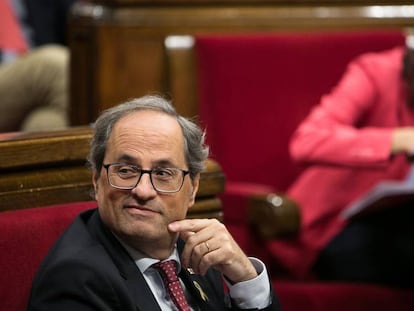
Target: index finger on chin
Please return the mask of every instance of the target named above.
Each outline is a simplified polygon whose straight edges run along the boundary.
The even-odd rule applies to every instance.
[[[208,219],[183,219],[185,220],[181,220],[173,222],[168,225],[170,231],[177,232],[182,232],[186,231],[197,232],[208,226]]]

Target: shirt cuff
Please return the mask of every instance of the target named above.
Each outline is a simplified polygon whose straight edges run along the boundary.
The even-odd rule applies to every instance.
[[[229,293],[232,300],[238,308],[243,309],[252,309],[256,308],[261,309],[268,307],[271,303],[271,299],[270,282],[265,265],[262,261],[258,259],[253,257],[249,257],[249,259],[253,265],[259,275],[255,278],[247,281],[240,282],[235,284],[231,284],[225,279],[227,285],[229,289]]]

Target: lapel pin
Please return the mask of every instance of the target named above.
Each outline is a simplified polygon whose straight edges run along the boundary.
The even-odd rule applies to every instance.
[[[201,287],[198,282],[194,281],[193,282],[194,286],[196,287],[199,292],[201,297],[205,302],[209,300],[207,295],[205,293]]]

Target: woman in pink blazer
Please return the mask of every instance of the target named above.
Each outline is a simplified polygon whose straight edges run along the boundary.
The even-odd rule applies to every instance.
[[[322,279],[373,282],[395,285],[412,286],[414,278],[414,229],[408,230],[403,223],[408,217],[406,212],[392,212],[391,217],[386,211],[357,221],[348,222],[340,213],[352,202],[382,180],[404,180],[411,167],[406,155],[414,152],[414,101],[410,99],[410,79],[413,74],[409,65],[414,59],[405,58],[405,47],[400,47],[378,53],[371,53],[362,55],[350,63],[340,82],[320,102],[298,128],[291,140],[291,154],[294,159],[309,166],[290,188],[287,194],[300,204],[302,219],[301,234],[296,239],[271,242],[275,252],[286,268],[298,277],[303,278],[315,276]],[[404,244],[399,249],[393,244]],[[407,257],[401,261],[401,254]],[[412,207],[409,215],[414,215]]]

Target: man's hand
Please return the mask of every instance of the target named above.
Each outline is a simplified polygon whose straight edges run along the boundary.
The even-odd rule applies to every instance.
[[[186,243],[181,256],[182,264],[184,268],[190,268],[196,273],[204,275],[209,268],[214,268],[218,270],[231,282],[236,283],[252,279],[256,277],[257,273],[250,261],[232,237],[224,225],[215,219],[187,219],[171,223],[168,227],[171,232],[178,232],[180,236]]]

